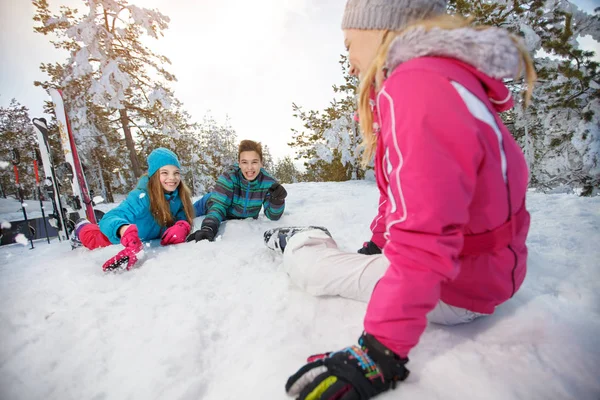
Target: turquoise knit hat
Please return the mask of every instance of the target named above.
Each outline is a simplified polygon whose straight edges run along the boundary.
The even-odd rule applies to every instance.
[[[181,166],[178,159],[176,154],[170,150],[165,148],[157,148],[151,152],[147,159],[148,165],[148,176],[151,176],[158,170],[162,167],[167,165],[171,165],[175,166],[181,170]]]

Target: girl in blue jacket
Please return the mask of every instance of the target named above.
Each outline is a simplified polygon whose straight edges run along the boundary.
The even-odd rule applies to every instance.
[[[190,190],[181,179],[180,164],[176,154],[165,148],[156,148],[148,157],[148,175],[142,176],[137,186],[120,205],[106,213],[97,226],[86,220],[81,220],[76,224],[74,242],[79,242],[88,249],[94,249],[120,243],[126,247],[105,263],[102,270],[112,270],[124,267],[129,270],[137,261],[137,255],[143,248],[142,241],[161,238],[161,245],[175,244],[184,242],[191,229],[194,213]]]

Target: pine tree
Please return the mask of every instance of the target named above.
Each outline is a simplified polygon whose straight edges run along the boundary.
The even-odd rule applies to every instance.
[[[289,145],[296,148],[296,159],[305,159],[304,164],[306,168],[305,178],[316,181],[339,181],[351,179],[362,179],[364,175],[364,170],[361,166],[362,149],[360,147],[361,140],[358,124],[353,118],[356,111],[356,98],[358,87],[358,79],[349,74],[349,63],[346,56],[342,55],[339,62],[341,66],[345,84],[332,86],[336,96],[327,108],[321,112],[313,110],[305,111],[299,106],[293,103],[294,116],[298,118],[303,122],[304,130],[300,131],[292,128],[293,140]]]
[[[203,194],[211,190],[219,176],[228,168],[237,162],[237,147],[238,141],[236,132],[230,125],[229,120],[226,121],[224,125],[220,125],[208,112],[203,118],[203,122],[199,125],[199,129],[195,134],[195,139],[192,145],[194,149],[192,162],[193,166],[193,184],[196,195]]]
[[[12,163],[12,150],[17,149],[20,156],[20,162],[18,166],[19,180],[22,186],[25,198],[33,198],[36,193],[35,189],[35,177],[33,167],[33,152],[38,146],[35,132],[31,122],[28,108],[20,104],[16,99],[12,99],[8,107],[0,107],[0,161],[4,164],[0,177],[1,184],[5,194],[12,194],[17,198],[17,190]]]
[[[518,107],[502,116],[507,125],[524,150],[531,170],[531,184],[536,187],[551,188],[564,184],[583,188],[582,194],[589,194],[600,187],[600,128],[598,121],[600,110],[600,84],[599,65],[594,59],[595,52],[582,50],[577,39],[585,35],[591,35],[596,41],[600,40],[600,17],[598,8],[593,16],[580,10],[573,4],[565,0],[507,0],[493,1],[453,0],[450,5],[451,9],[463,15],[473,17],[477,23],[503,27],[522,37],[533,57],[538,79],[529,109]],[[508,85],[517,99],[523,88],[523,81],[509,81]]]
[[[288,155],[276,162],[273,168],[273,173],[275,178],[281,183],[298,183],[301,179],[301,174],[294,164],[293,160]]]
[[[269,172],[273,171],[275,165],[274,162],[273,157],[270,151],[270,149],[267,144],[263,145],[263,168]]]

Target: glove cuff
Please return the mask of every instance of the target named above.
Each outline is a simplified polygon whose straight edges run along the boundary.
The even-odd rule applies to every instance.
[[[393,352],[377,340],[374,336],[364,332],[359,339],[359,344],[366,350],[368,354],[378,366],[382,372],[385,380],[391,383],[391,388],[394,389],[398,381],[403,381],[408,377],[410,372],[405,366],[410,359],[401,357]]]
[[[179,220],[174,223],[174,225],[178,225],[189,229],[191,228],[190,224],[185,220]]]
[[[125,247],[139,248],[141,245],[141,241],[138,234],[138,230],[136,225],[132,224],[127,227],[127,228],[120,239],[120,243]]]
[[[369,253],[369,254],[373,255],[376,254],[380,254],[382,253],[381,248],[376,245],[373,241],[369,241],[367,245],[367,249]]]
[[[269,202],[273,205],[279,206],[284,204],[285,200],[286,199],[276,199],[271,197],[269,200]]]
[[[209,229],[214,233],[216,233],[218,230],[218,226],[219,224],[215,221],[211,219],[204,219],[201,226],[201,230],[205,230]]]

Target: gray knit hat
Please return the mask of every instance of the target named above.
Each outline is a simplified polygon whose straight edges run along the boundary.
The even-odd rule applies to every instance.
[[[358,29],[373,30],[377,29],[400,30],[412,22],[446,13],[447,0],[347,0],[342,22],[342,29]]]

